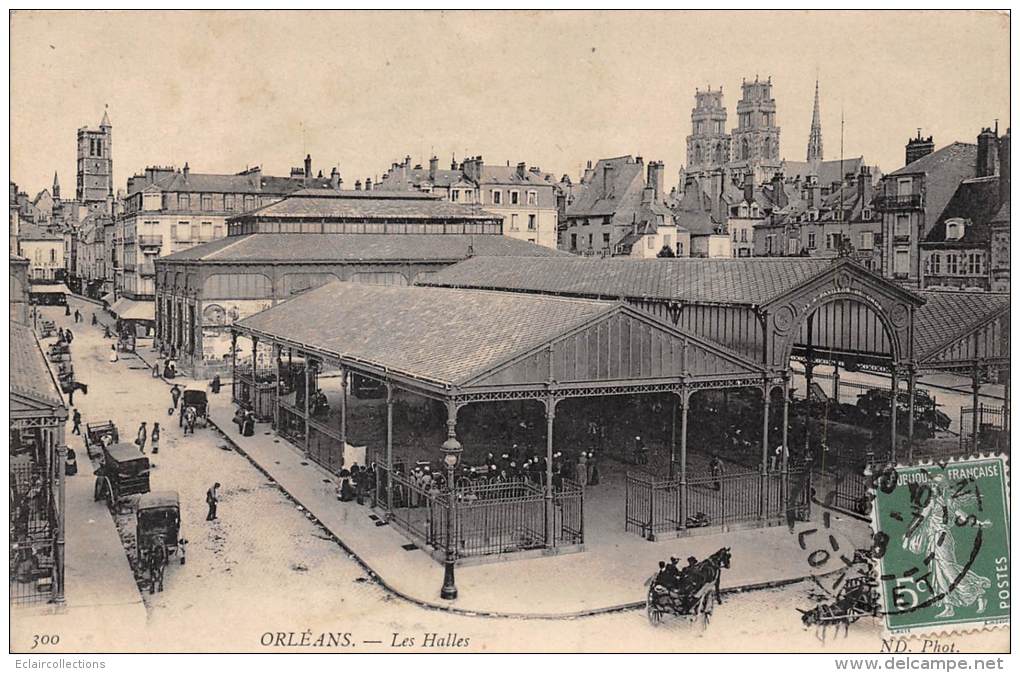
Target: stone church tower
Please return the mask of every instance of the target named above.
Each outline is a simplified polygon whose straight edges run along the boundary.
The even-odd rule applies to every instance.
[[[823,145],[820,118],[820,108],[819,87],[818,80],[816,80],[813,114],[810,133],[807,148],[807,153],[806,160],[810,163],[820,163],[823,159]]]
[[[776,125],[776,103],[772,95],[772,87],[771,78],[762,82],[756,77],[753,82],[743,81],[742,86],[742,96],[737,105],[738,124],[731,132],[732,161],[730,165],[731,172],[738,175],[751,175],[756,185],[770,180],[781,168],[779,149],[780,135],[780,127]]]
[[[82,127],[77,130],[77,181],[76,198],[78,202],[88,207],[90,213],[97,212],[108,214],[108,198],[113,196],[112,145],[112,126],[105,110],[98,130]]]
[[[687,173],[692,174],[724,167],[730,160],[730,136],[726,131],[727,112],[723,102],[723,94],[721,86],[717,91],[712,91],[710,86],[707,91],[696,90],[695,105],[691,113],[692,132],[687,137]]]

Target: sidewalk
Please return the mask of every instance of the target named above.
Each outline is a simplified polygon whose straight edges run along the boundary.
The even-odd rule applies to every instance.
[[[722,589],[736,591],[793,583],[814,575],[840,571],[844,567],[834,552],[831,563],[814,569],[807,562],[808,552],[828,545],[828,531],[819,530],[807,551],[800,548],[797,532],[821,526],[811,522],[798,525],[794,535],[784,526],[747,530],[651,543],[624,531],[610,532],[603,530],[589,532],[584,552],[458,567],[455,575],[460,597],[455,602],[438,599],[444,568],[421,549],[405,550],[409,540],[389,525],[378,526],[369,507],[336,501],[334,477],[273,433],[266,424],[260,424],[254,437],[241,437],[232,421],[233,408],[228,395],[210,396],[210,419],[244,455],[263,471],[323,525],[387,587],[403,597],[424,606],[479,614],[515,617],[571,617],[643,606],[646,581],[660,561],[673,556],[703,558],[723,546],[732,547],[733,567],[722,574]],[[860,545],[866,524],[834,516],[836,540],[842,549]],[[852,540],[840,532],[848,527],[852,530]]]

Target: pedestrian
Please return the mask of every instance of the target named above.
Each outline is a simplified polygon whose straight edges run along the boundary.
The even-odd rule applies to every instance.
[[[68,328],[65,332],[65,338],[68,344],[72,342],[74,337],[72,331]]]
[[[220,391],[222,385],[220,375],[216,374],[212,379],[210,383],[210,389],[213,394],[218,394]]]
[[[71,312],[69,306],[65,304],[65,316],[71,316]]]
[[[145,453],[145,447],[147,440],[147,430],[146,423],[144,420],[140,425],[138,430],[136,439],[134,443],[138,446],[142,453]]]
[[[75,408],[72,417],[73,426],[72,430],[72,434],[81,435],[81,430],[80,426],[82,417],[80,411]]]
[[[170,392],[172,400],[172,404],[170,412],[172,414],[177,407],[179,399],[181,395],[181,389],[178,384],[174,384],[171,389]]]
[[[634,442],[635,464],[642,465],[648,464],[648,450],[640,436],[636,436]]]
[[[151,373],[153,378],[160,378],[160,363],[158,357],[154,362]]]
[[[599,484],[601,477],[599,469],[596,460],[594,451],[590,451],[588,454],[588,485],[592,486]]]
[[[207,491],[206,500],[208,507],[207,521],[217,520],[217,506],[219,499],[219,494],[218,492],[221,485],[219,482],[215,482],[213,486]]]
[[[152,453],[157,454],[159,450],[160,426],[158,422],[154,422],[150,438],[151,440]]]
[[[109,357],[109,362],[114,363],[119,362],[119,357],[116,349],[116,345],[111,345],[111,351]]]
[[[713,485],[714,490],[719,491],[721,490],[721,477],[724,472],[724,466],[718,455],[713,455],[710,464],[710,468],[711,474],[714,480]]]
[[[82,317],[80,312],[77,308],[74,312],[74,322],[77,323],[81,322]]]
[[[578,457],[576,469],[576,480],[582,489],[586,488],[588,480],[587,461],[587,454],[582,451]]]
[[[93,311],[91,317],[91,325],[95,327],[98,323],[98,321],[96,315]]]

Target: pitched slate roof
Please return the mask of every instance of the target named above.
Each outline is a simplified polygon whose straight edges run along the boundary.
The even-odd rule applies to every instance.
[[[792,178],[796,176],[806,177],[810,175],[817,175],[819,185],[827,187],[833,183],[839,183],[846,175],[857,175],[863,163],[863,157],[853,157],[840,160],[829,160],[816,163],[804,161],[796,161],[782,160],[782,170],[785,177]]]
[[[485,256],[543,256],[572,257],[568,253],[520,240],[498,235],[428,234],[290,234],[256,233],[214,240],[158,259],[156,263],[199,260],[222,262],[314,262],[397,261],[443,261],[452,262],[466,259],[473,254]]]
[[[476,206],[453,203],[425,194],[408,191],[345,191],[308,189],[297,192],[280,201],[230,219],[235,220],[266,219],[363,220],[396,220],[489,221],[498,220],[502,217],[488,212]]]
[[[960,184],[924,240],[924,244],[944,244],[948,246],[985,244],[990,238],[989,222],[995,217],[998,210],[999,182],[998,176],[965,179]],[[960,240],[946,240],[945,221],[954,218],[960,218],[971,221]]]
[[[414,287],[401,288],[342,282],[322,286],[239,322],[239,326],[314,348],[318,351],[352,359],[440,384],[455,384],[466,381],[513,356],[536,347],[558,335],[616,308],[613,302],[571,299],[503,293]]]
[[[963,180],[975,177],[976,173],[977,145],[973,144],[954,142],[903,167],[887,175],[886,177],[918,173],[925,173],[925,200],[924,205],[926,216],[924,236],[928,234]]]
[[[168,192],[213,193],[285,194],[308,187],[330,188],[330,180],[326,178],[316,178],[263,176],[255,172],[239,174],[210,174],[190,172],[185,176],[181,170],[158,178],[152,182],[142,185],[128,196],[152,189]]]
[[[1009,311],[1010,298],[1008,293],[923,290],[916,293],[927,301],[915,311],[915,355],[920,362],[941,350],[999,313]]]
[[[9,372],[10,389],[12,393],[21,395],[33,401],[55,409],[64,409],[62,397],[46,361],[36,336],[30,327],[14,322],[9,322],[10,343],[9,350]]]
[[[625,198],[633,185],[636,181],[640,181],[644,166],[636,162],[631,155],[599,160],[593,170],[591,181],[585,182],[586,188],[577,195],[576,199],[567,209],[567,217],[605,216],[617,214],[626,205]],[[606,166],[611,166],[607,181]]]
[[[991,221],[993,223],[1010,223],[1010,200],[1008,196]]]
[[[734,259],[668,258],[646,260],[628,259],[593,259],[572,257],[563,259],[522,258],[518,259],[474,257],[435,273],[419,281],[421,285],[536,292],[595,297],[669,299],[697,303],[718,303],[748,305],[762,305],[781,295],[829,267],[833,261],[817,258],[756,258]]]

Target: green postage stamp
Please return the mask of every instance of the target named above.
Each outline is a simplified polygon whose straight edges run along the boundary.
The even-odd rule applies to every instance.
[[[875,478],[875,506],[872,512],[876,556],[880,558],[880,583],[886,629],[895,634],[955,631],[1008,624],[1010,611],[1010,567],[1007,465],[1003,457],[976,457],[944,463],[887,469]]]

